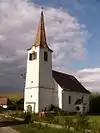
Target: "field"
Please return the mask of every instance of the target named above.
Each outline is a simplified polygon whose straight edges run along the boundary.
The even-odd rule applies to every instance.
[[[0,92],[0,96],[5,96],[11,99],[19,99],[23,97],[23,92]]]

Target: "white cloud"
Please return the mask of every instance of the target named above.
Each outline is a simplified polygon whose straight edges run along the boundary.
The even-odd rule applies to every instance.
[[[85,69],[77,71],[76,74],[75,74],[78,79],[82,82],[85,87],[91,91],[96,92],[100,92],[100,68],[88,68],[90,69]]]
[[[15,84],[16,84],[19,89],[21,86],[21,82],[20,73],[23,72],[26,65],[27,52],[26,49],[30,47],[34,42],[35,35],[37,30],[37,27],[40,15],[40,6],[35,5],[34,3],[30,3],[26,0],[1,0],[0,3],[0,62],[1,64],[0,68],[0,72],[3,76],[0,77],[0,80],[2,77],[2,82],[0,82],[0,85],[3,86],[11,84],[12,88],[16,88]],[[48,7],[45,7],[44,13],[45,15],[46,28],[47,36],[48,43],[53,50],[53,66],[57,68],[65,68],[68,62],[72,59],[83,59],[86,53],[86,50],[84,45],[87,38],[86,37],[87,31],[85,26],[79,24],[77,19],[69,14],[69,13],[61,9],[56,9]],[[11,81],[14,80],[14,82]]]

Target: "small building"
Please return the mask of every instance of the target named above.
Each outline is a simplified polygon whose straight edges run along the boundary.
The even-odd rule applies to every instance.
[[[8,97],[3,96],[1,97],[0,95],[0,106],[5,109],[9,107],[8,106],[12,103],[11,102]]]
[[[36,38],[33,45],[28,50],[27,65],[26,74],[26,78],[24,96],[24,111],[28,111],[37,113],[41,111],[46,107],[50,106],[52,104],[58,107],[63,110],[70,112],[76,112],[78,111],[78,107],[76,107],[75,102],[82,97],[84,97],[84,99],[82,100],[86,101],[85,109],[87,113],[89,110],[89,100],[90,92],[79,82],[75,76],[60,72],[52,70],[52,52],[53,52],[49,47],[47,43],[45,28],[43,11],[42,10],[41,14],[37,32],[36,37]]]

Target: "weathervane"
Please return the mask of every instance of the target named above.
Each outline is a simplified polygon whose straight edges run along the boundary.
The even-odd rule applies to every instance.
[[[41,8],[42,12],[43,12],[43,8],[44,10],[43,5]]]

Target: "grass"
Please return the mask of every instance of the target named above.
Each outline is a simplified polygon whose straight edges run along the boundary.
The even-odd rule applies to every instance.
[[[50,123],[61,125],[64,123],[64,122],[66,118],[68,121],[68,117],[72,120],[75,121],[76,121],[76,116],[58,116],[50,117],[51,116],[42,118],[42,120],[37,116],[35,116],[35,120],[37,121],[41,121],[45,122]],[[87,116],[88,121],[92,126],[92,122],[93,124],[94,122],[97,123],[97,124],[100,128],[100,116]],[[33,118],[34,118],[34,117],[33,116]]]
[[[74,132],[68,131],[67,132],[67,128],[59,129],[52,127],[52,128],[47,125],[43,126],[45,125],[35,124],[33,121],[33,123],[21,125],[15,126],[13,126],[13,128],[21,133],[28,133],[26,132],[31,133],[33,132],[38,133],[45,133],[49,132],[47,133],[53,133],[51,132],[56,133],[66,133],[64,132],[68,133],[72,133]],[[61,117],[56,116],[56,118],[51,117],[51,119],[50,121],[50,117],[45,119],[40,120],[43,122],[51,123],[54,122],[56,124],[62,124],[62,126],[65,118],[67,121],[69,124],[67,124],[67,126],[72,127],[74,126],[72,125],[71,121],[68,121],[68,119],[66,119],[68,117],[64,116],[65,117],[59,116]],[[89,119],[87,119],[91,125],[91,129],[95,131],[94,132],[92,131],[91,133],[95,133],[96,130],[100,130],[97,128],[100,127],[100,116],[88,116]],[[83,122],[81,118],[78,123],[80,126],[80,128],[83,127],[83,129],[88,129],[87,125],[86,124],[87,122],[84,123],[84,119]],[[76,116],[69,116],[69,118],[71,118],[73,120],[77,119],[76,118]],[[80,132],[83,133],[82,131],[79,131],[80,129],[76,132],[75,130],[74,133],[80,133]],[[96,120],[96,124],[93,124],[93,122],[95,122]],[[74,128],[76,129],[76,125]],[[55,121],[52,120],[55,119]],[[79,126],[78,127],[79,129]]]
[[[9,118],[9,119],[4,116],[0,116],[0,122],[5,121],[9,121],[13,119],[11,118]]]
[[[89,116],[89,122],[91,123],[96,122],[98,124],[96,125],[100,127],[100,116]]]
[[[0,92],[0,96],[5,96],[11,99],[19,99],[23,97],[23,92]]]
[[[65,131],[67,130],[63,128],[63,129],[52,128],[48,126],[44,126],[40,124],[36,124],[32,123],[33,124],[26,124],[17,126],[13,126],[12,128],[20,132],[21,133],[34,133],[32,132],[37,133],[48,133],[46,132],[51,133],[68,133]],[[72,132],[67,132],[70,133]]]
[[[84,129],[88,129],[87,128],[86,122],[87,124],[89,121],[89,125],[91,126],[91,129],[94,128],[94,131],[96,131],[96,127],[100,132],[100,130],[97,128],[100,127],[100,116],[88,116],[88,118],[85,123],[84,125],[84,120],[86,119],[81,119],[74,115],[75,116],[60,116],[48,115],[48,116],[41,119],[37,116],[32,115],[33,121],[35,120],[36,121],[40,121],[48,123],[51,123],[63,125],[64,125],[66,121],[68,123],[66,124],[70,127],[73,127],[72,123],[73,124],[72,120],[73,121],[78,120],[78,125],[80,125],[80,129],[82,126]],[[29,124],[23,124],[22,122],[22,125],[17,125],[12,127],[21,133],[28,133],[26,132],[30,133],[34,132],[39,133],[44,133],[46,132],[51,133],[51,132],[55,133],[59,132],[57,133],[65,133],[65,132],[67,133],[66,129],[65,128],[61,129],[52,128],[47,126],[45,126],[38,124],[31,123]],[[20,114],[18,112],[17,116],[18,115],[18,113],[20,118]],[[80,131],[78,132],[73,132],[76,133],[80,133]],[[76,126],[74,124],[74,126],[76,130]],[[95,122],[96,122],[96,124],[92,123]],[[96,132],[91,132],[91,133],[95,133]],[[21,116],[22,118],[22,113]],[[69,133],[71,132],[67,132]],[[78,127],[79,129],[79,126]]]
[[[45,122],[50,123],[62,125],[64,123],[65,119],[67,119],[69,117],[71,120],[76,121],[76,116],[74,115],[75,116],[56,116],[50,115],[41,119],[40,120],[39,116],[36,115],[35,117],[33,114],[32,119],[32,120]],[[8,111],[8,114],[7,113],[7,112],[4,114],[9,115],[14,116],[22,118],[26,117],[25,116],[22,111],[16,111],[18,112],[14,111]],[[88,122],[92,124],[94,122],[96,122],[99,127],[100,127],[100,116],[88,116]]]

